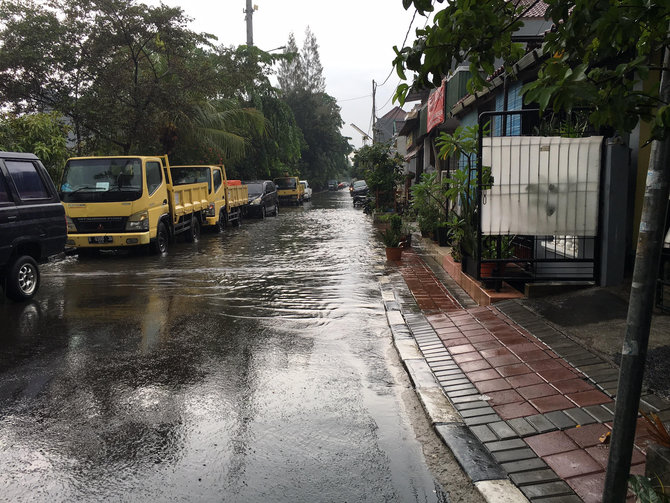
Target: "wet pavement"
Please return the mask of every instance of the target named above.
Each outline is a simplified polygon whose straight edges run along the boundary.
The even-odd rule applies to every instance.
[[[75,256],[44,266],[41,290],[34,300],[23,305],[0,300],[0,500],[16,501],[220,501],[311,502],[350,501],[445,502],[450,500],[431,468],[445,463],[428,459],[440,450],[426,445],[413,422],[416,405],[406,391],[412,390],[392,346],[378,283],[385,270],[383,252],[368,216],[354,209],[346,192],[315,194],[313,202],[299,208],[281,208],[279,217],[244,221],[241,228],[203,236],[198,244],[173,244],[165,257],[118,253],[82,259]],[[469,487],[444,489],[465,495]]]
[[[612,428],[614,404],[618,381],[618,369],[598,354],[590,351],[554,326],[551,320],[531,310],[518,300],[507,301],[486,307],[477,306],[471,301],[463,304],[457,286],[446,287],[438,267],[429,264],[420,251],[406,250],[398,265],[407,288],[401,311],[419,350],[437,382],[459,413],[459,417],[436,427],[448,446],[462,445],[463,425],[478,439],[468,445],[482,445],[485,451],[475,451],[490,473],[501,467],[504,481],[508,477],[520,490],[517,500],[600,503],[609,451],[608,436]],[[631,474],[645,474],[645,454],[651,437],[645,422],[641,417],[637,424]],[[642,411],[656,413],[664,421],[670,417],[670,402],[645,390],[640,405]],[[477,466],[468,467],[466,459],[461,462],[474,480],[482,476]],[[396,295],[403,290],[396,285]]]

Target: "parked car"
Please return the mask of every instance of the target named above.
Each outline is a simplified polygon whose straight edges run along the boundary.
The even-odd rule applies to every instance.
[[[245,181],[241,182],[248,187],[249,201],[248,212],[258,217],[263,218],[267,215],[278,216],[278,201],[277,188],[274,182],[270,180],[255,180],[253,181]]]
[[[349,186],[348,185],[346,182],[340,182],[338,185],[338,190],[344,189]]]
[[[365,181],[366,180],[357,180],[352,183],[350,190],[350,194],[353,198],[357,195],[367,195],[369,189]]]
[[[60,201],[57,191],[44,166],[34,154],[8,152],[0,152],[0,282],[7,297],[17,301],[28,300],[36,294],[40,285],[40,273],[38,264],[47,261],[49,257],[64,251],[67,235],[67,227],[64,208]]]
[[[336,180],[329,180],[328,183],[328,190],[336,191],[338,188],[338,181]]]
[[[304,201],[310,201],[312,197],[312,189],[309,185],[309,183],[305,180],[300,180],[300,184],[303,185],[304,189]]]

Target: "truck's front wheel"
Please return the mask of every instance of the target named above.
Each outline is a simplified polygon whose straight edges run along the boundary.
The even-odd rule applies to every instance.
[[[219,232],[223,232],[227,224],[227,218],[225,210],[221,210],[219,216],[217,223],[218,230]]]
[[[163,254],[167,253],[168,249],[169,237],[168,230],[163,222],[159,222],[157,231],[157,235],[155,240],[152,244],[152,252],[156,254]]]
[[[6,276],[5,291],[8,298],[17,301],[23,301],[31,299],[38,292],[40,281],[40,276],[37,262],[30,256],[25,255],[17,258],[9,268]]]

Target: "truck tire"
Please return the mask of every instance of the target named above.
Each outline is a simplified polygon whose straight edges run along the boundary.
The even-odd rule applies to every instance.
[[[222,209],[220,212],[218,221],[217,222],[217,228],[219,232],[223,232],[223,231],[227,225],[227,218],[225,210]]]
[[[192,215],[191,224],[190,228],[186,234],[185,238],[187,242],[197,242],[200,237],[200,224],[199,219],[196,215]]]
[[[37,263],[31,256],[25,255],[16,258],[12,265],[8,268],[5,280],[5,292],[8,297],[15,301],[25,301],[30,299],[37,293],[40,283],[40,275]]]
[[[169,238],[169,234],[167,228],[162,220],[158,225],[156,238],[154,242],[150,244],[152,253],[157,254],[166,254],[168,250]]]
[[[238,207],[236,213],[236,217],[235,219],[231,221],[233,227],[240,227],[242,218],[241,210]]]

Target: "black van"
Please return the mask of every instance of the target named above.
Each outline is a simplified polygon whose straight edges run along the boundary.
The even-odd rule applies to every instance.
[[[34,296],[39,288],[40,278],[38,263],[46,262],[50,256],[63,252],[67,236],[67,227],[64,209],[53,183],[41,162],[34,154],[8,152],[0,152],[0,283],[6,295],[16,301],[28,300]]]
[[[277,188],[274,182],[270,180],[255,180],[251,181],[242,181],[242,183],[248,187],[249,204],[247,208],[247,213],[263,218],[267,215],[278,216],[278,201]]]

